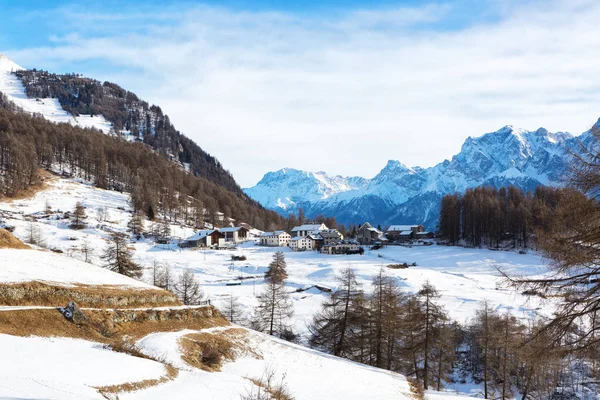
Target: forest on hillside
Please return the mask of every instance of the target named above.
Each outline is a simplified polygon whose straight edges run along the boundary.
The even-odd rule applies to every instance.
[[[84,129],[66,124],[54,124],[42,118],[0,108],[0,196],[12,197],[40,182],[40,168],[54,171],[63,175],[81,178],[94,183],[98,188],[129,192],[134,210],[145,213],[150,218],[158,217],[202,226],[204,221],[217,222],[218,212],[239,222],[245,222],[260,229],[267,229],[282,225],[282,218],[274,212],[267,210],[240,192],[231,190],[204,177],[192,175],[141,143],[133,143],[90,129]],[[11,109],[15,107],[1,98],[0,103]]]
[[[117,135],[122,131],[127,132],[168,159],[184,164],[189,164],[193,174],[207,179],[237,194],[242,195],[242,190],[229,172],[225,170],[217,159],[204,151],[193,141],[176,130],[169,118],[158,106],[149,104],[134,94],[110,82],[101,82],[74,74],[59,75],[35,69],[15,72],[24,84],[27,96],[31,98],[57,98],[63,109],[74,115],[101,115],[112,124]]]
[[[440,237],[447,240],[448,244],[455,245],[461,242],[468,246],[496,248],[505,245],[521,248],[535,246],[534,238],[541,233],[547,232],[553,228],[556,222],[555,214],[560,205],[570,202],[586,202],[586,195],[574,188],[558,188],[543,186],[539,186],[532,192],[524,192],[521,188],[511,186],[498,188],[481,186],[467,190],[464,194],[449,194],[444,196],[441,201],[441,208],[438,229]]]

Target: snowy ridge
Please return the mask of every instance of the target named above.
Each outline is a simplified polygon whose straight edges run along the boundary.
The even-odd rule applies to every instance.
[[[59,123],[66,123],[84,128],[95,128],[107,134],[112,131],[112,124],[100,115],[81,115],[76,117],[62,109],[58,99],[50,98],[33,99],[28,97],[26,93],[25,88],[20,80],[13,72],[25,69],[14,62],[4,55],[0,54],[0,91],[11,101],[26,112],[41,115],[46,119],[52,122]]]
[[[255,187],[246,189],[245,192],[264,206],[274,209],[289,210],[297,210],[303,203],[324,200],[337,194],[364,188],[368,182],[366,178],[356,177],[329,176],[324,172],[307,172],[289,168],[285,168],[274,172],[268,172]]]
[[[373,179],[352,178],[361,185],[347,185],[348,190],[332,190],[326,194],[322,186],[315,185],[312,173],[296,170],[291,174],[280,171],[268,173],[255,187],[245,189],[246,193],[266,207],[286,214],[297,211],[301,205],[310,218],[318,214],[333,215],[341,222],[359,224],[367,220],[385,225],[395,223],[422,223],[431,229],[435,228],[439,212],[439,202],[442,196],[449,193],[462,192],[469,188],[484,185],[498,187],[513,184],[525,190],[531,190],[540,185],[562,185],[568,166],[568,151],[575,148],[578,140],[585,142],[591,135],[589,130],[578,137],[564,132],[552,133],[542,127],[532,132],[507,125],[499,130],[474,138],[467,138],[458,154],[430,168],[410,167],[392,159]]]

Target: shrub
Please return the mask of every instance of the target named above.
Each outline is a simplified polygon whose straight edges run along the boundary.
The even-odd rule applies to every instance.
[[[220,365],[221,363],[221,355],[218,350],[212,347],[205,347],[202,352],[201,357],[200,355],[201,361],[202,363],[209,366],[216,365]]]

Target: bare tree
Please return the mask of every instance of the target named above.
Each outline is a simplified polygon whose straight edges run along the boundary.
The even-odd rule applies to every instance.
[[[134,278],[140,278],[143,272],[142,267],[132,260],[133,252],[128,248],[125,235],[118,233],[112,233],[108,244],[102,256],[105,263],[104,267],[121,274]]]
[[[203,293],[198,282],[196,281],[194,273],[191,269],[185,269],[181,274],[173,286],[173,291],[181,300],[185,305],[192,305],[199,304],[203,297]]]
[[[288,319],[292,317],[294,311],[292,303],[288,293],[285,288],[283,282],[275,282],[272,280],[267,280],[265,291],[258,296],[259,303],[256,309],[251,323],[253,328],[262,332],[265,332],[271,335],[280,335],[289,330]]]
[[[321,311],[314,316],[309,328],[311,334],[310,341],[311,346],[325,350],[337,356],[348,356],[352,354],[354,343],[354,334],[357,330],[356,325],[358,321],[362,316],[359,314],[355,304],[363,294],[354,272],[351,268],[346,268],[337,278],[339,285],[337,289],[323,302]]]
[[[87,217],[85,212],[85,208],[81,202],[77,202],[72,215],[71,220],[70,228],[78,230],[86,227],[85,220]]]
[[[134,212],[131,216],[127,226],[132,235],[138,238],[142,235],[144,234],[144,220],[142,214],[139,212]]]
[[[287,267],[284,253],[279,251],[273,255],[273,259],[269,265],[269,268],[265,276],[267,279],[277,283],[283,282],[288,276],[286,268]]]
[[[240,324],[244,322],[243,317],[243,312],[242,305],[239,301],[237,297],[230,295],[226,301],[223,308],[223,313],[228,320],[232,323]]]
[[[91,263],[91,259],[93,255],[94,251],[94,250],[87,236],[83,239],[81,250],[81,252],[84,257],[84,262],[89,263]]]
[[[27,228],[27,239],[26,241],[30,244],[36,245],[40,247],[46,247],[47,245],[45,238],[41,229],[37,223],[33,221],[29,221]]]

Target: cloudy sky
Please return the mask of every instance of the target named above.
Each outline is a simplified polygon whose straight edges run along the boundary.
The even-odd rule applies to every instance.
[[[391,158],[409,165],[431,166],[458,152],[465,138],[496,130],[508,124],[523,128],[582,133],[600,117],[600,4],[597,0],[543,1],[381,1],[234,1],[184,2],[165,0],[151,2],[89,1],[68,2],[32,0],[25,2],[0,0],[0,51],[25,67],[46,69],[55,72],[76,72],[99,79],[115,82],[166,111],[177,128],[223,162],[242,186],[252,186],[268,171],[288,167],[346,175],[374,176]]]

